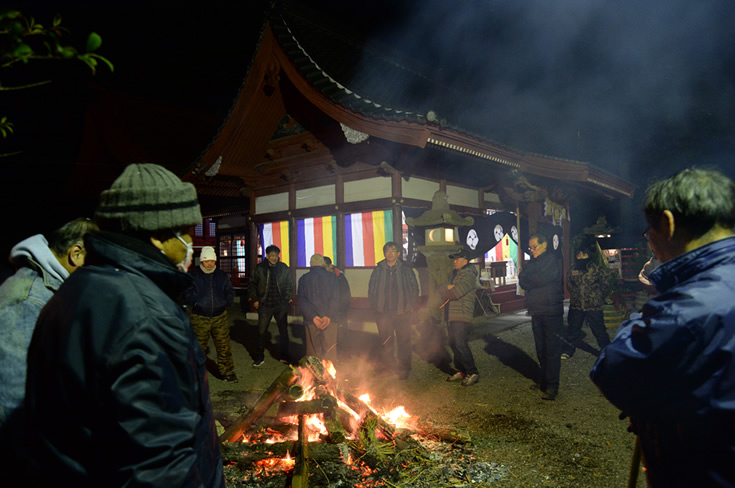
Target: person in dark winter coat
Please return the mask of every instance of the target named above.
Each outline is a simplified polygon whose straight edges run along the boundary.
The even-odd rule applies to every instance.
[[[253,364],[256,368],[262,366],[265,361],[265,334],[272,319],[275,319],[278,330],[278,338],[279,360],[286,365],[291,362],[289,351],[288,324],[288,306],[293,299],[294,288],[290,270],[286,264],[281,261],[281,251],[277,246],[271,245],[265,248],[265,259],[254,268],[248,283],[248,300],[258,313],[258,326]]]
[[[101,230],[85,235],[86,264],[67,279],[40,314],[28,353],[28,375],[22,435],[14,446],[25,460],[24,486],[57,486],[94,487],[107,486],[224,487],[223,468],[210,400],[204,356],[184,310],[177,301],[193,281],[184,271],[193,253],[188,229],[202,221],[195,188],[161,166],[150,164],[130,164],[101,197],[95,216]]]
[[[649,487],[735,487],[735,299],[735,235],[735,184],[718,171],[687,169],[649,187],[645,194],[644,212],[649,226],[645,234],[651,248],[661,263],[648,277],[659,293],[620,326],[613,341],[602,352],[591,372],[591,378],[608,400],[630,418],[631,429],[639,438]]]
[[[324,258],[319,254],[314,254],[310,259],[310,270],[299,279],[298,286],[298,303],[304,319],[305,333],[306,354],[330,361],[335,364],[337,358],[337,343],[338,329],[336,321],[332,319],[337,316],[339,304],[339,286],[336,276],[326,270]]]
[[[607,296],[610,273],[604,262],[596,241],[591,237],[581,243],[577,253],[575,263],[568,272],[566,278],[567,288],[570,294],[569,310],[567,317],[568,324],[562,348],[562,359],[568,359],[572,357],[576,350],[575,344],[582,338],[581,330],[585,320],[595,338],[600,349],[606,346],[610,341],[604,321],[603,309],[604,301]]]
[[[238,382],[235,372],[230,339],[230,326],[226,309],[233,303],[235,294],[230,277],[224,272],[216,267],[217,256],[213,247],[206,246],[201,249],[199,267],[193,270],[190,274],[194,282],[187,290],[185,294],[186,303],[192,307],[191,320],[198,342],[206,354],[210,336],[213,338],[217,357],[217,364],[220,376],[224,380],[228,382]]]
[[[438,290],[441,297],[446,300],[444,306],[448,308],[448,341],[454,355],[454,364],[457,372],[446,379],[450,382],[461,382],[461,386],[471,386],[479,381],[479,375],[469,343],[469,329],[473,318],[476,299],[476,292],[479,286],[477,266],[469,263],[470,257],[466,249],[462,249],[449,257],[455,261],[450,283],[440,286]]]
[[[347,281],[345,273],[333,265],[331,258],[324,256],[325,268],[326,270],[336,275],[339,286],[339,297],[336,320],[340,325],[344,325],[347,321],[347,317],[351,304],[351,292],[348,280]]]
[[[280,260],[280,250],[276,245],[271,245],[266,248],[266,258],[256,266],[250,277],[248,287],[248,300],[258,314],[258,326],[253,363],[253,367],[259,367],[264,363],[265,355],[265,335],[272,318],[274,318],[279,331],[279,341],[280,361],[286,364],[290,363],[288,325],[288,309],[293,297],[294,286],[289,267]]]
[[[0,286],[0,427],[25,397],[27,353],[36,322],[42,308],[69,275],[84,264],[86,253],[83,241],[84,234],[92,230],[97,230],[97,226],[89,219],[79,218],[65,224],[49,236],[49,241],[41,234],[34,235],[15,245],[10,254],[10,260],[18,270]]]
[[[519,286],[527,292],[527,307],[532,319],[532,327],[541,373],[540,383],[531,386],[539,389],[543,392],[543,399],[554,400],[558,394],[561,360],[561,337],[563,322],[563,286],[560,262],[553,253],[547,251],[548,242],[544,234],[533,234],[529,240],[529,248],[532,258],[530,262],[526,263],[519,274]]]
[[[387,242],[383,248],[385,259],[379,262],[371,274],[368,287],[368,297],[372,308],[375,312],[380,344],[379,359],[379,373],[384,373],[397,368],[399,379],[407,379],[411,368],[411,313],[419,294],[418,282],[411,266],[400,260],[401,247],[396,242]],[[394,366],[395,362],[393,351],[397,349],[398,366]]]
[[[340,342],[346,329],[348,319],[348,315],[352,300],[349,283],[344,272],[333,265],[331,258],[324,256],[325,264],[325,269],[336,276],[339,287],[339,304],[337,310],[337,314],[333,321],[337,327],[338,333],[337,341],[338,347],[338,354],[343,354],[339,347]]]

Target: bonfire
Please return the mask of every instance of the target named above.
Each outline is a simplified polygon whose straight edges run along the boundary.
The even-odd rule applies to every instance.
[[[372,406],[368,394],[358,396],[339,385],[335,368],[331,362],[307,356],[296,366],[291,366],[282,373],[263,394],[251,410],[235,420],[220,437],[228,487],[261,487],[354,486],[358,487],[391,486],[440,487],[469,485],[493,477],[500,479],[503,475],[493,463],[476,463],[472,453],[469,435],[415,420],[402,406],[382,412]]]

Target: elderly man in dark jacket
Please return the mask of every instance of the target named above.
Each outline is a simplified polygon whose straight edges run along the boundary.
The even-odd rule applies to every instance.
[[[611,344],[604,348],[591,373],[591,378],[608,400],[630,417],[631,429],[639,436],[649,487],[735,487],[735,299],[735,184],[721,173],[708,170],[688,169],[649,187],[646,191],[644,209],[649,227],[645,234],[651,248],[662,263],[649,276],[659,293],[620,326]]]
[[[334,319],[338,313],[340,293],[337,277],[326,269],[323,256],[315,253],[310,260],[310,271],[300,278],[298,284],[298,303],[304,319],[306,343],[306,354],[337,363],[337,346],[338,328],[337,323]]]
[[[175,301],[193,281],[183,270],[191,259],[192,247],[188,228],[202,221],[195,188],[161,166],[150,164],[132,164],[102,193],[95,217],[101,230],[85,236],[86,265],[69,277],[40,314],[29,350],[24,435],[15,447],[23,449],[29,465],[22,486],[55,486],[94,487],[109,486],[224,487],[223,468],[209,395],[205,359],[183,308]]]
[[[469,328],[473,318],[476,298],[476,292],[479,286],[477,266],[469,263],[470,256],[466,249],[462,249],[449,257],[455,261],[451,282],[440,287],[438,291],[445,301],[444,307],[448,307],[448,341],[454,355],[454,364],[457,372],[446,380],[450,382],[461,382],[461,386],[471,386],[479,381],[479,373],[475,363],[473,355],[468,343],[469,337]]]
[[[532,260],[524,266],[519,275],[519,286],[527,292],[527,307],[532,319],[532,327],[537,355],[541,371],[540,383],[531,386],[539,389],[543,392],[542,399],[554,400],[558,394],[561,362],[561,337],[563,322],[563,286],[560,262],[553,253],[547,251],[548,242],[544,234],[533,234],[528,241]]]
[[[227,313],[227,307],[233,303],[235,294],[230,277],[223,271],[216,267],[217,256],[213,246],[204,246],[200,254],[200,265],[190,273],[194,282],[187,290],[185,294],[186,303],[192,307],[191,317],[192,325],[202,350],[206,352],[211,335],[213,339],[217,356],[217,364],[220,377],[225,381],[233,383],[238,381],[235,371],[230,339],[230,326]]]
[[[368,296],[371,306],[375,312],[380,344],[379,373],[389,372],[394,366],[395,361],[393,351],[397,348],[398,366],[398,378],[404,380],[408,378],[411,368],[412,351],[411,346],[411,312],[416,302],[419,292],[418,282],[411,266],[403,262],[400,258],[402,248],[396,243],[391,241],[386,243],[383,248],[385,259],[378,262],[370,277],[368,288]]]

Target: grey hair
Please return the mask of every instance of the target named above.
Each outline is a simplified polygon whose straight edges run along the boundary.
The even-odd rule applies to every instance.
[[[324,266],[325,262],[324,257],[320,254],[315,254],[311,256],[310,261],[310,265],[313,266]]]
[[[704,234],[717,224],[727,228],[735,227],[735,184],[721,172],[711,169],[690,168],[682,171],[664,180],[654,183],[647,188],[645,194],[644,212],[649,222],[653,223],[665,210],[669,210],[674,216],[676,223],[695,238]]]

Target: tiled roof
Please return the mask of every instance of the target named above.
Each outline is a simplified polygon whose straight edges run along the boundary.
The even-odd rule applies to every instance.
[[[277,41],[304,79],[330,101],[355,113],[371,119],[424,125],[436,131],[442,131],[447,137],[431,137],[426,141],[427,147],[441,148],[460,153],[467,157],[497,163],[504,167],[525,170],[530,165],[544,173],[543,166],[551,162],[563,172],[574,172],[576,179],[632,197],[634,186],[588,163],[576,161],[559,154],[551,155],[536,154],[538,148],[508,147],[496,141],[482,122],[463,117],[461,107],[473,103],[471,94],[459,92],[438,82],[431,77],[432,68],[389,46],[366,40],[346,26],[330,20],[295,1],[285,0],[270,12],[269,23]],[[491,146],[498,151],[490,154],[477,148],[485,144]],[[520,156],[528,163],[523,169],[518,161]],[[476,144],[463,144],[469,140]]]
[[[274,11],[270,17],[271,27],[281,46],[307,81],[332,101],[357,113],[380,120],[406,121],[426,123],[429,112],[440,113],[455,97],[449,89],[439,86],[428,76],[402,58],[402,53],[383,45],[368,43],[354,37],[342,27],[322,18],[316,20],[312,16],[316,14],[294,2],[285,2],[281,8]]]

